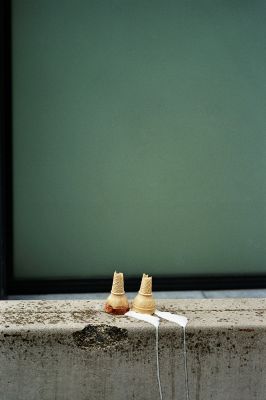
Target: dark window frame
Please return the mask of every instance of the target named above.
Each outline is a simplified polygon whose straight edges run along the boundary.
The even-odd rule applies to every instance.
[[[0,132],[1,148],[1,172],[0,177],[1,191],[0,204],[1,208],[0,227],[1,242],[0,253],[0,298],[5,298],[11,294],[28,294],[94,292],[109,291],[112,278],[70,279],[18,279],[14,278],[13,263],[13,202],[12,179],[13,174],[12,167],[12,60],[11,13],[11,0],[3,0],[0,4],[1,25],[0,46],[1,47],[0,68],[1,91],[0,98],[1,115],[0,120],[1,128]],[[235,274],[227,275],[217,274],[213,275],[209,274],[207,275],[179,276],[154,276],[154,281],[153,286],[154,290],[206,290],[258,288],[266,287],[266,274]],[[126,281],[126,290],[130,291],[134,291],[138,290],[140,278],[130,277]]]
[[[8,282],[11,282],[12,271],[10,267],[12,264],[12,213],[12,137],[12,116],[11,112],[12,106],[11,92],[12,94],[11,79],[11,1],[4,0],[0,4],[0,25],[1,29],[0,40],[0,86],[1,90],[0,99],[0,105],[1,109],[0,116],[0,148],[1,156],[0,184],[1,190],[0,205],[1,209],[0,224],[1,245],[0,252],[0,298],[6,298],[8,291]]]

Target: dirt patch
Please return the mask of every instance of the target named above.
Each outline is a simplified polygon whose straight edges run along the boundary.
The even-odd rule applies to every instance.
[[[83,330],[79,331],[73,333],[73,337],[75,344],[79,347],[85,348],[92,347],[96,349],[118,349],[124,346],[128,343],[128,330],[120,328],[103,324],[99,325],[87,325]]]

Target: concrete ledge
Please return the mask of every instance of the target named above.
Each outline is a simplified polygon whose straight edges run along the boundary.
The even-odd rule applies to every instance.
[[[113,317],[102,312],[103,302],[91,301],[1,301],[0,306],[0,400],[128,400],[132,399],[149,400],[160,400],[156,375],[155,332],[154,327],[146,323],[123,317]],[[265,400],[266,394],[266,299],[228,299],[224,300],[163,300],[158,302],[157,309],[186,315],[189,320],[186,334],[188,375],[190,400]],[[183,334],[182,329],[167,321],[161,321],[159,331],[159,352],[161,383],[164,400],[186,400],[183,347]]]

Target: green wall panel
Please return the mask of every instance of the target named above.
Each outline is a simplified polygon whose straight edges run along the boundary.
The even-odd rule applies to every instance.
[[[14,260],[16,277],[85,277],[110,275],[116,267],[129,275],[137,275],[143,272],[158,274],[249,273],[266,272],[266,5],[263,1],[159,0],[60,0],[13,0],[13,63],[14,197]]]

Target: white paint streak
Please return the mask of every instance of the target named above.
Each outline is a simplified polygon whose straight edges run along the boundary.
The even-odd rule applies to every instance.
[[[176,323],[182,327],[185,328],[188,322],[188,319],[184,316],[175,314],[168,312],[163,312],[156,310],[155,313],[158,317],[168,320],[168,321]]]
[[[158,333],[159,321],[160,321],[158,317],[145,314],[137,313],[133,311],[130,311],[125,314],[125,316],[132,317],[139,320],[147,322],[155,326],[156,332],[156,353],[157,373],[157,377],[159,389],[160,399],[163,400],[161,384],[160,377],[159,358],[159,353],[158,348],[159,340]]]
[[[185,329],[188,322],[188,319],[184,316],[179,315],[168,312],[163,312],[156,310],[155,313],[159,317],[175,323],[179,325],[183,328],[183,340],[184,360],[185,377],[186,395],[186,399],[189,400],[189,393],[188,378],[187,363],[186,344],[186,340]]]
[[[184,340],[184,360],[185,376],[186,392],[186,396],[187,400],[189,400],[189,392],[188,379],[187,362],[186,346],[186,342],[185,327],[183,328]]]
[[[156,328],[156,354],[157,372],[157,377],[159,389],[160,399],[163,400],[161,384],[160,376],[159,359],[159,349],[158,351],[159,346],[159,342],[158,325]]]
[[[136,319],[144,321],[149,323],[153,325],[158,328],[159,324],[159,318],[151,315],[138,313],[133,311],[128,311],[125,315],[125,316],[132,317]]]

